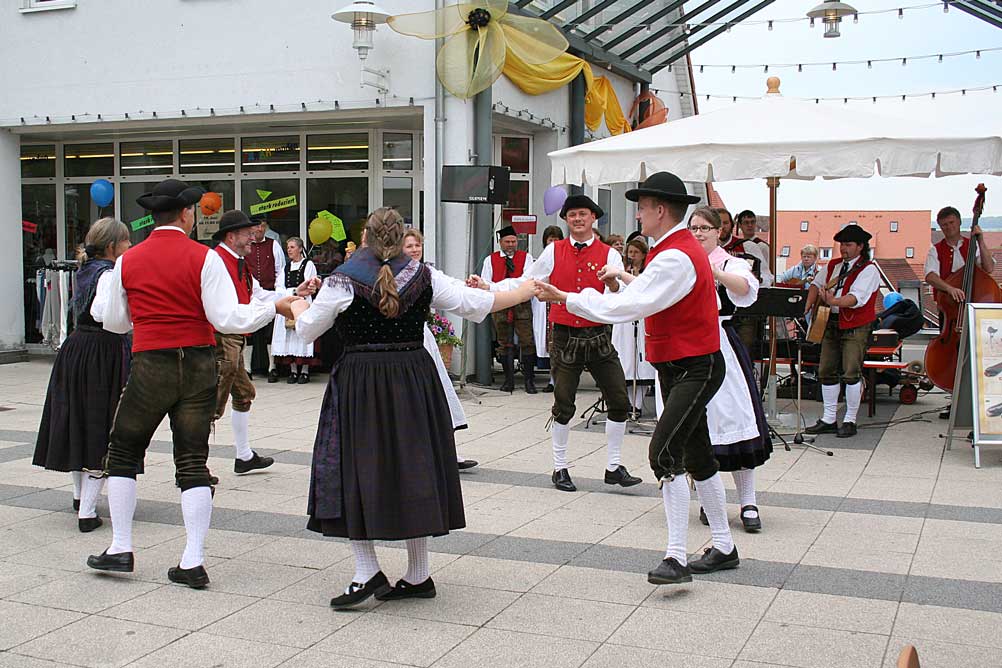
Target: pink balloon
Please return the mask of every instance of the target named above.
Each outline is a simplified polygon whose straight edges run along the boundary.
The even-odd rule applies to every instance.
[[[553,186],[546,190],[544,194],[544,211],[546,215],[551,215],[560,211],[568,195],[563,186]]]

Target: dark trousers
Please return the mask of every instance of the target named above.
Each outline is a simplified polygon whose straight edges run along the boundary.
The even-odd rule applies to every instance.
[[[607,419],[616,422],[626,422],[631,405],[627,395],[625,375],[617,352],[611,342],[611,326],[605,326],[578,328],[554,323],[552,333],[550,358],[551,370],[554,381],[554,402],[552,413],[555,422],[564,425],[573,417],[576,409],[575,399],[582,372],[587,368],[598,386],[607,405]]]
[[[664,408],[656,427],[649,446],[649,459],[652,470],[659,480],[688,472],[695,481],[706,480],[718,472],[719,466],[714,454],[708,429],[706,407],[722,384],[725,373],[725,361],[720,351],[709,355],[694,356],[670,362],[659,362],[653,364],[659,375]]]
[[[111,432],[105,470],[111,476],[135,478],[137,466],[143,459],[155,431],[165,416],[169,416],[172,433],[176,483],[183,490],[210,485],[210,474],[207,466],[208,442],[216,401],[217,372],[213,346],[137,352],[133,355],[131,374],[120,400]]]
[[[514,335],[517,334],[519,340],[518,345],[523,356],[536,354],[531,305],[530,303],[527,302],[492,314],[497,338],[497,356],[504,356],[508,350],[514,350]]]

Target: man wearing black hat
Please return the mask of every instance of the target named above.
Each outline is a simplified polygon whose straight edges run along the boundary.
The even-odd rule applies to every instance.
[[[816,302],[828,304],[831,309],[821,346],[819,373],[824,404],[824,414],[816,423],[804,431],[810,434],[836,433],[839,438],[855,437],[857,414],[862,395],[861,372],[869,335],[876,317],[876,303],[879,297],[880,276],[876,265],[871,261],[869,243],[872,235],[856,224],[850,224],[839,231],[833,238],[838,243],[842,262],[830,261],[825,271],[818,271],[809,291],[805,306],[806,312],[810,312]],[[841,427],[837,425],[837,413],[840,382],[845,383],[846,410]]]
[[[515,354],[514,335],[517,333],[526,393],[535,395],[534,373],[536,355],[531,302],[523,302],[513,307],[492,314],[498,343],[497,354],[501,360],[506,379],[499,390],[511,393],[514,389],[514,364]],[[500,250],[485,258],[482,266],[481,277],[488,282],[498,282],[506,279],[522,277],[533,265],[532,255],[517,248],[517,231],[511,226],[506,226],[497,232]]]
[[[592,289],[575,294],[545,284],[538,287],[538,296],[545,301],[565,302],[567,312],[601,322],[618,323],[645,318],[647,358],[658,371],[664,407],[649,446],[649,461],[661,487],[668,527],[668,545],[664,560],[648,574],[649,583],[671,584],[691,581],[693,572],[704,573],[738,567],[739,559],[727,521],[725,492],[709,435],[706,406],[722,384],[725,372],[720,346],[716,286],[706,253],[683,221],[688,207],[700,199],[687,193],[684,183],[675,175],[660,171],[626,194],[627,199],[638,202],[637,216],[644,234],[656,240],[649,251],[644,271],[616,294],[604,294]],[[686,471],[693,480],[712,532],[712,546],[700,557],[689,562],[686,551],[690,496]],[[603,270],[602,276],[619,274]]]
[[[587,368],[595,380],[607,405],[606,435],[607,441],[607,465],[604,478],[606,484],[630,487],[643,481],[631,475],[621,463],[621,449],[625,434],[626,422],[631,406],[627,393],[625,375],[618,355],[611,342],[611,327],[570,313],[563,304],[554,304],[550,310],[550,321],[553,325],[550,354],[554,386],[553,424],[551,430],[554,467],[551,479],[556,488],[563,491],[577,491],[569,475],[566,452],[569,436],[569,422],[576,412],[575,397],[582,372]],[[568,225],[570,237],[546,245],[538,260],[523,275],[523,279],[547,280],[562,290],[575,293],[587,288],[618,290],[619,284],[612,280],[607,286],[598,277],[598,272],[605,264],[623,268],[622,256],[597,238],[592,227],[603,214],[602,208],[585,195],[570,195],[559,213]],[[513,284],[501,286],[495,282],[490,289],[511,289]],[[473,283],[479,284],[479,277],[471,276]]]
[[[104,329],[118,333],[133,331],[133,358],[130,378],[122,394],[115,417],[105,462],[113,536],[112,544],[103,554],[89,556],[87,565],[97,570],[133,572],[132,521],[136,503],[136,472],[154,433],[166,416],[170,416],[176,483],[181,490],[181,507],[188,539],[179,565],[168,570],[169,580],[199,589],[209,583],[203,564],[203,547],[212,511],[211,486],[214,482],[207,467],[208,441],[216,399],[215,331],[227,333],[249,332],[275,317],[276,307],[298,298],[290,296],[276,302],[239,304],[233,283],[219,255],[189,238],[195,223],[195,206],[205,191],[170,178],[136,200],[153,214],[155,228],[146,241],[133,247],[119,259],[104,290]]]
[[[274,463],[273,458],[260,456],[251,449],[249,442],[249,411],[257,392],[244,368],[243,355],[246,339],[245,333],[216,333],[216,359],[218,371],[217,399],[214,421],[222,417],[228,401],[232,398],[231,418],[236,452],[233,472],[240,474],[269,467]],[[240,304],[248,304],[253,300],[264,302],[275,302],[282,296],[277,292],[263,289],[250,272],[245,259],[251,252],[251,246],[258,224],[241,211],[234,210],[223,213],[220,219],[218,229],[212,238],[220,242],[214,250],[222,260],[233,283]],[[305,282],[296,289],[299,296],[311,295],[319,284],[318,280]]]

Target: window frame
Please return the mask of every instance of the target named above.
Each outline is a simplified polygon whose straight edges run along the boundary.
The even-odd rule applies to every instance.
[[[790,257],[791,250],[791,246],[787,245],[781,246],[780,257]]]
[[[905,255],[906,259],[913,259],[915,256],[915,251],[914,247],[906,247],[905,251]]]
[[[809,221],[803,220],[800,223],[800,231],[803,232],[808,232],[809,230]]]
[[[898,233],[899,231],[899,221],[894,220],[889,223],[891,233]]]
[[[19,9],[20,13],[31,13],[56,10],[73,9],[77,7],[77,0],[21,0],[21,5]]]

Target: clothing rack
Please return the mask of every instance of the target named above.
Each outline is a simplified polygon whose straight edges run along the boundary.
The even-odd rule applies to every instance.
[[[45,319],[43,316],[43,343],[47,343],[53,350],[58,351],[64,343],[70,332],[70,325],[76,326],[75,317],[72,324],[70,318],[70,300],[76,293],[76,272],[79,268],[79,263],[75,260],[53,260],[45,265],[44,272],[44,280],[47,290],[50,282],[54,282],[52,289],[57,290],[58,306],[58,313],[51,314],[56,320],[54,329],[52,322],[45,326]],[[53,298],[50,294],[46,299],[47,303]]]

